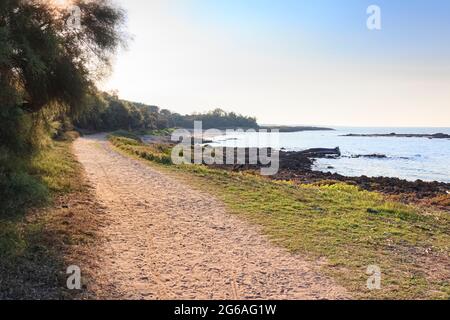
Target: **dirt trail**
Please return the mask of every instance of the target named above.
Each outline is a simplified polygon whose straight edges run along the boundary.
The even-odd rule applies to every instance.
[[[347,293],[330,279],[317,273],[318,266],[271,244],[254,226],[227,212],[221,203],[208,195],[192,189],[172,177],[166,176],[138,161],[127,158],[113,151],[102,134],[78,139],[75,143],[75,152],[87,171],[88,177],[94,186],[99,200],[106,209],[107,222],[101,232],[106,240],[98,251],[98,266],[95,291],[101,298],[148,299],[332,299],[347,298]]]

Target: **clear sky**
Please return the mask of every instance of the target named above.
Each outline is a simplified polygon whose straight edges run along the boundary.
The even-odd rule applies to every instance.
[[[260,123],[285,124],[376,126],[450,126],[450,0],[197,0],[116,0],[128,13],[128,29],[134,38],[127,51],[120,53],[115,62],[113,75],[102,85],[105,90],[117,89],[122,98],[156,105],[184,114],[196,111],[205,111],[217,107],[257,117]],[[367,7],[374,4],[381,8],[382,27],[381,31],[369,31],[366,26]]]

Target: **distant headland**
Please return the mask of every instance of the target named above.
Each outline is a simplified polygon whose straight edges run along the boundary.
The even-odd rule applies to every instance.
[[[279,132],[288,133],[294,132],[311,131],[334,131],[335,129],[323,127],[303,126],[279,126],[273,125],[275,126],[269,125],[263,125],[259,127],[261,128],[259,129],[266,130],[278,130]]]
[[[431,134],[404,134],[391,133],[387,134],[352,134],[342,135],[345,137],[388,137],[409,138],[419,138],[438,139],[450,139],[450,135],[448,134],[441,133]]]

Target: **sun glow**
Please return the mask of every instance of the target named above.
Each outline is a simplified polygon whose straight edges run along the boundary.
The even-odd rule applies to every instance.
[[[46,0],[43,2],[46,2],[53,5],[54,6],[59,8],[63,8],[71,6],[73,4],[73,0]]]

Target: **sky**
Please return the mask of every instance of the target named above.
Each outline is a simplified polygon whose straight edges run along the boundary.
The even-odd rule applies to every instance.
[[[117,90],[123,99],[155,105],[183,114],[206,111],[217,107],[257,117],[259,123],[293,125],[400,126],[419,126],[450,127],[450,0],[197,0],[116,0],[128,13],[128,32],[133,37],[126,50],[122,50],[115,59],[113,73],[100,86],[106,90]],[[376,4],[381,10],[381,30],[368,30],[366,22],[368,18],[367,7]]]

